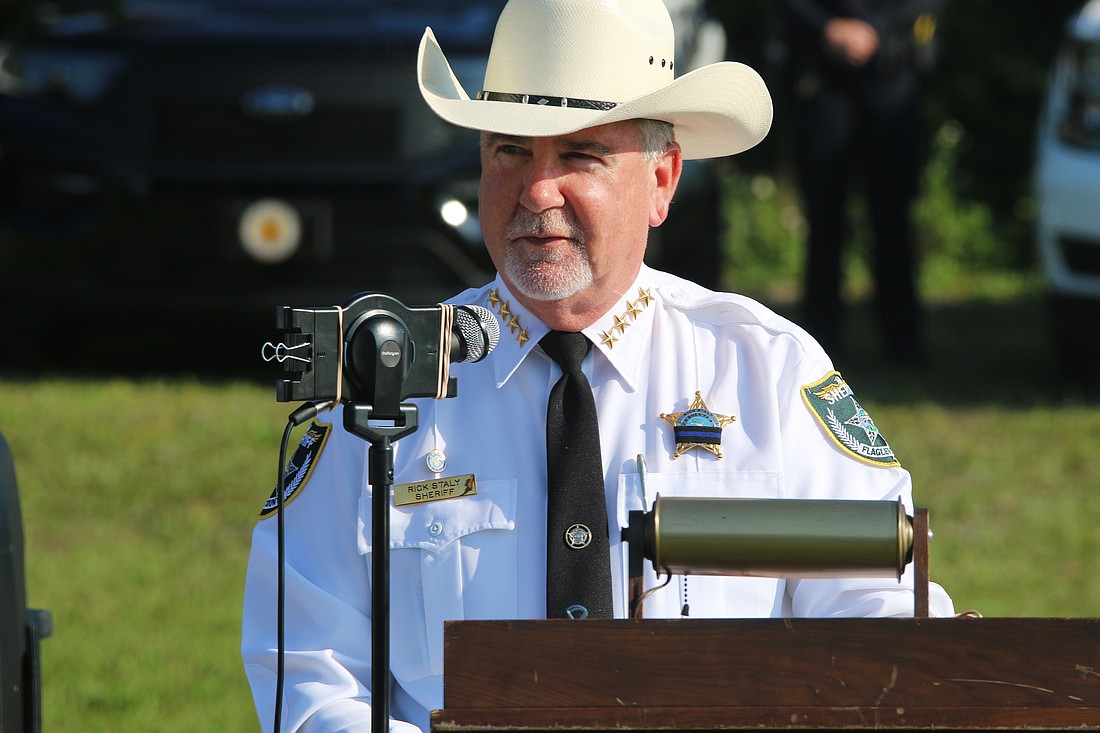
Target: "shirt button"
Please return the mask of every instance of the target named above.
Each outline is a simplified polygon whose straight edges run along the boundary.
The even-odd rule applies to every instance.
[[[427,529],[429,534],[433,537],[437,537],[442,534],[443,530],[443,525],[437,521],[430,524]]]

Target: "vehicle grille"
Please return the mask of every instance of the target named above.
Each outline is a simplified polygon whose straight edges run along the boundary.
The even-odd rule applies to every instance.
[[[355,158],[391,162],[404,157],[399,146],[393,145],[399,134],[401,117],[397,110],[384,108],[336,109],[320,107],[304,118],[281,120],[257,119],[227,105],[205,104],[190,106],[163,104],[158,111],[160,152],[171,158],[241,163],[277,161],[291,163],[328,163]]]
[[[162,78],[154,109],[154,157],[165,161],[214,162],[227,165],[257,163],[365,165],[424,161],[438,157],[457,144],[468,144],[468,135],[436,118],[419,95],[413,61],[399,63],[368,61],[335,64],[330,61],[289,65],[284,61],[268,64],[255,59],[228,60],[217,68],[188,69],[171,77],[184,83],[166,86]],[[248,115],[241,107],[241,98],[250,90],[269,84],[290,85],[310,91],[315,101],[311,112],[303,117],[268,119]]]

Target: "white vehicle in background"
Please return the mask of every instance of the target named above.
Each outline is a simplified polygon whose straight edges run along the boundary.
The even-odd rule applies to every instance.
[[[1034,184],[1037,207],[1037,241],[1040,261],[1050,299],[1050,326],[1063,378],[1071,383],[1089,380],[1100,374],[1100,185],[1100,0],[1090,0],[1067,23],[1064,40],[1053,65],[1039,124]]]

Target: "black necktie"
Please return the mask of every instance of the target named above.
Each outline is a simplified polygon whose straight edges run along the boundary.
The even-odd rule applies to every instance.
[[[590,385],[580,366],[592,344],[582,333],[552,331],[540,341],[540,347],[562,368],[563,374],[551,391],[548,403],[546,432],[548,491],[547,554],[547,618],[613,618],[608,525],[598,425],[594,400]]]

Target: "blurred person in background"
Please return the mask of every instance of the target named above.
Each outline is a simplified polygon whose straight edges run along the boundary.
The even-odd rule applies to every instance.
[[[876,310],[886,357],[895,363],[918,363],[923,358],[922,311],[917,290],[917,262],[909,210],[918,188],[919,164],[917,137],[921,73],[929,66],[937,0],[780,0],[777,4],[785,48],[785,80],[790,96],[798,182],[809,230],[803,297],[803,324],[828,351],[839,357],[842,349],[841,322],[842,252],[847,233],[847,204],[854,177],[862,173],[874,248],[870,265],[874,281]]]

